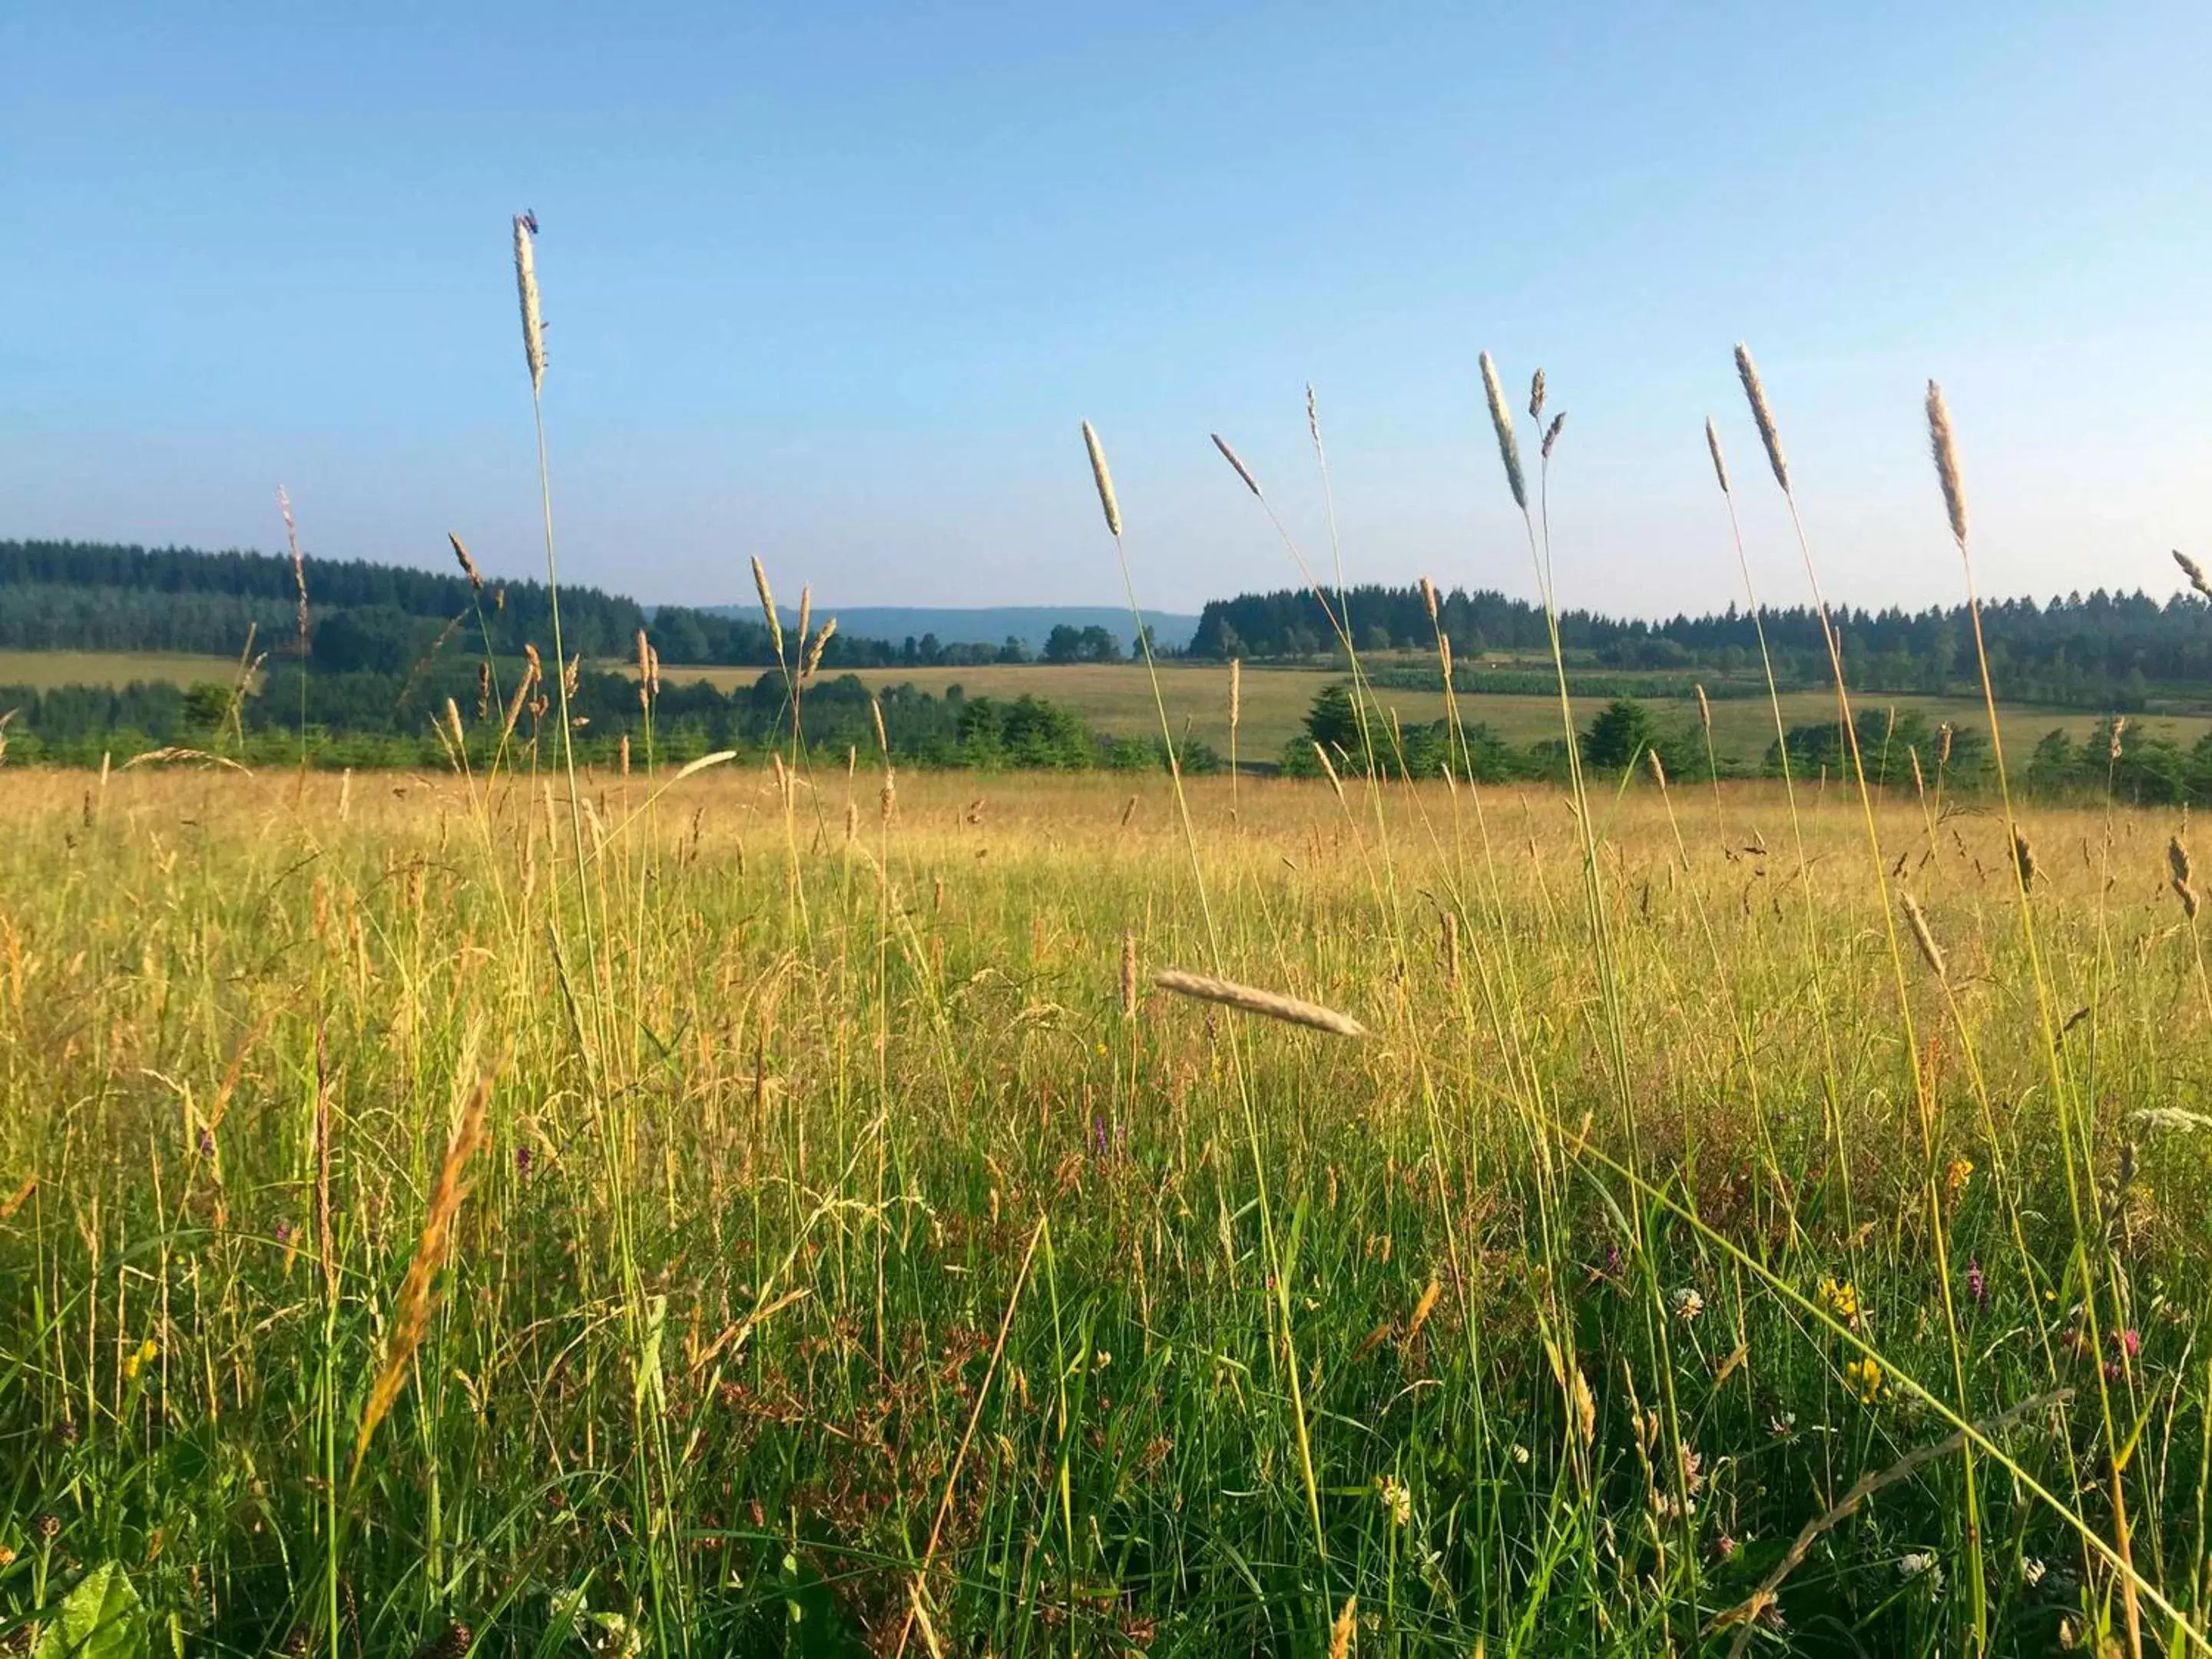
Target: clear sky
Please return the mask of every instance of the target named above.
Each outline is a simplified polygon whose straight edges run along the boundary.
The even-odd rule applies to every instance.
[[[1561,600],[1648,614],[1717,605],[1741,593],[1699,426],[1721,416],[1765,597],[1795,601],[1804,586],[1732,379],[1730,344],[1749,340],[1767,377],[1831,597],[1920,605],[1960,593],[1918,414],[1924,379],[1944,380],[1960,436],[1986,592],[2173,586],[2170,546],[2212,554],[2212,9],[2200,3],[1742,5],[1033,5],[106,4],[21,0],[0,11],[0,532],[213,545],[276,544],[273,488],[289,486],[311,552],[435,563],[453,528],[501,573],[541,569],[527,389],[515,318],[507,216],[536,209],[551,362],[545,392],[565,575],[664,601],[743,599],[746,556],[847,604],[1106,602],[1121,597],[1077,433],[1091,418],[1113,454],[1140,599],[1166,609],[1296,577],[1283,548],[1206,440],[1221,429],[1259,472],[1317,564],[1328,544],[1304,428],[1303,385],[1317,386],[1351,574],[1530,590],[1527,556],[1484,422],[1474,360],[1487,347],[1517,389],[1540,362],[1569,420],[1553,482]]]

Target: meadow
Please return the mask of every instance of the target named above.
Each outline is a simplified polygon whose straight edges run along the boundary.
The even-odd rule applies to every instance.
[[[1856,802],[1759,785],[1634,790],[1601,803],[1602,954],[1583,925],[1581,832],[1559,792],[1192,780],[1187,834],[1170,781],[708,771],[659,780],[584,777],[581,842],[545,778],[10,773],[9,860],[0,889],[0,1627],[19,1630],[113,1563],[154,1635],[189,1652],[1532,1652],[2045,1650],[2066,1637],[2177,1651],[2203,1618],[2207,1272],[2204,963],[2167,862],[2168,823],[2115,809],[2033,815],[2033,962],[2001,818],[1978,804],[1880,801],[1881,854],[1920,898],[1935,958],[1887,925]],[[1211,971],[1349,1013],[1370,1035],[1351,1039],[1153,990],[1163,968]]]
[[[886,751],[786,751],[659,762],[648,648],[637,744],[610,770],[579,764],[556,611],[544,662],[468,723],[446,704],[444,773],[325,773],[179,750],[136,769],[0,773],[0,1641],[38,1655],[1080,1655],[2201,1653],[2212,1595],[2208,1072],[2212,1003],[2188,823],[2112,802],[2016,811],[2002,757],[1963,787],[1942,744],[1909,790],[1838,778],[1700,785],[1655,763],[1601,775],[1565,744],[1565,784],[1470,785],[1463,732],[1486,700],[1444,704],[1458,766],[1415,783],[1371,726],[1312,778],[897,774]],[[1498,375],[1484,356],[1485,397],[1549,617],[1551,554]],[[1152,730],[1232,701],[1194,670],[1160,670]],[[514,244],[532,399],[545,375],[532,219]],[[1948,414],[1929,386],[1931,446],[1954,541],[1970,544]],[[822,634],[787,641],[759,562],[753,574],[794,706],[821,659]],[[1736,363],[1776,485],[1790,473],[1756,369]],[[1123,524],[1101,441],[1082,431],[1116,555]]]

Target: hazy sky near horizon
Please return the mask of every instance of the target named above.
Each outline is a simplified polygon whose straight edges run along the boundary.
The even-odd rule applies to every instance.
[[[1540,363],[1568,421],[1552,484],[1561,602],[1650,615],[1721,605],[1742,594],[1700,427],[1721,418],[1764,598],[1795,603],[1805,582],[1732,375],[1731,343],[1749,340],[1767,378],[1830,597],[1862,604],[1950,602],[1961,593],[1919,414],[1926,377],[1944,380],[1963,452],[1985,592],[2175,586],[2170,547],[2212,555],[2212,8],[2179,3],[1635,7],[1020,5],[104,4],[22,0],[0,20],[0,534],[273,548],[282,482],[311,553],[436,564],[450,528],[502,574],[542,572],[532,439],[507,240],[511,211],[536,210],[550,359],[545,397],[563,575],[663,602],[744,599],[746,556],[845,604],[1104,603],[1121,596],[1077,432],[1091,418],[1113,457],[1139,599],[1158,609],[1298,580],[1282,544],[1206,440],[1221,430],[1259,473],[1316,568],[1330,558],[1302,389],[1317,386],[1348,575],[1531,591],[1528,556],[1484,418],[1475,356],[1492,349],[1517,394]]]

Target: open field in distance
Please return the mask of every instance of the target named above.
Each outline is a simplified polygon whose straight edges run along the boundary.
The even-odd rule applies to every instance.
[[[69,651],[0,650],[0,685],[23,685],[42,690],[72,684],[118,687],[134,683],[167,683],[185,686],[204,682],[228,686],[235,679],[239,667],[238,659],[185,653]]]
[[[971,696],[1012,697],[1028,693],[1066,702],[1103,732],[1141,737],[1158,733],[1158,719],[1150,680],[1140,665],[1027,665],[938,669],[863,670],[858,677],[872,687],[906,682],[933,693],[958,684]],[[1247,758],[1272,763],[1295,736],[1316,693],[1343,674],[1318,669],[1248,666],[1243,676],[1241,750]],[[1164,663],[1159,671],[1160,690],[1174,731],[1189,732],[1227,755],[1229,669],[1213,664]],[[1461,694],[1462,719],[1487,723],[1507,742],[1520,745],[1561,735],[1558,699],[1539,695]],[[1723,757],[1756,762],[1773,739],[1772,706],[1763,697],[1721,699],[1713,703],[1716,744]],[[2008,739],[2026,748],[2053,728],[2086,736],[2100,717],[2083,712],[1999,704]],[[1933,725],[1947,720],[1979,729],[1986,719],[1977,698],[1867,695],[1856,700],[1857,708],[1921,711]],[[1443,695],[1383,688],[1376,695],[1407,723],[1434,721],[1445,715]],[[1833,720],[1834,696],[1825,690],[1784,693],[1783,716],[1792,725]],[[2187,746],[2212,727],[2212,717],[2153,715],[2134,722],[2139,731],[2165,732]],[[663,673],[671,681],[704,678],[723,689],[752,684],[764,670],[670,666]],[[1662,720],[1692,725],[1698,717],[1692,701],[1651,699],[1649,703]],[[1578,726],[1586,726],[1604,700],[1584,698],[1575,708]]]

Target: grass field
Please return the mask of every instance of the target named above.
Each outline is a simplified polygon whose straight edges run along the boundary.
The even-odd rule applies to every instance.
[[[1998,1651],[2179,1650],[2205,1619],[2209,1150],[2212,1008],[2200,937],[2168,886],[2167,821],[2093,810],[2033,816],[2033,957],[1998,816],[1883,804],[1877,857],[1843,791],[1790,805],[1770,786],[1635,792],[1605,812],[1593,867],[1562,795],[1197,780],[1187,830],[1164,779],[776,776],[718,769],[650,794],[645,776],[589,778],[574,817],[559,784],[201,773],[12,775],[0,928],[0,1633],[127,1576],[163,1649],[209,1653],[1644,1653]],[[1211,971],[1350,1013],[1372,1035],[1346,1039],[1149,988],[1166,967]],[[1893,870],[1925,905],[1937,974],[1882,896]]]
[[[1159,726],[1151,681],[1141,665],[1028,665],[866,671],[858,677],[872,686],[905,683],[936,693],[958,684],[970,695],[1012,697],[1028,693],[1068,703],[1102,732],[1121,736],[1157,735]],[[1343,676],[1316,669],[1251,667],[1243,675],[1240,744],[1247,758],[1273,763],[1288,742],[1303,733],[1302,721],[1317,690]],[[1176,662],[1161,665],[1159,688],[1174,730],[1188,732],[1227,755],[1229,742],[1227,667]],[[1559,709],[1556,697],[1514,695],[1462,695],[1462,718],[1488,724],[1508,743],[1522,745],[1559,735]],[[1773,707],[1765,697],[1714,702],[1715,743],[1722,756],[1754,763],[1773,740]],[[1970,698],[1869,695],[1858,699],[1858,707],[1921,712],[1934,725],[1947,721],[1978,730],[1987,726],[1981,702]],[[2093,714],[2006,706],[2000,712],[2017,743],[2062,728],[2079,738],[2098,722]],[[1443,719],[1443,696],[1385,688],[1376,695],[1407,724]],[[1833,720],[1834,697],[1827,692],[1796,692],[1780,699],[1784,718],[1793,725]],[[2172,736],[2186,747],[2212,727],[2212,717],[2155,716],[2137,722],[2138,730]],[[670,680],[707,679],[722,689],[753,684],[762,670],[667,667]],[[1697,718],[1694,702],[1654,701],[1650,705],[1663,720],[1690,726]],[[1603,701],[1585,699],[1576,713],[1584,726]]]
[[[203,683],[229,686],[238,676],[237,659],[184,653],[109,652],[0,650],[0,686],[27,686],[42,690],[70,684],[120,687],[133,683],[170,683],[183,686]]]

